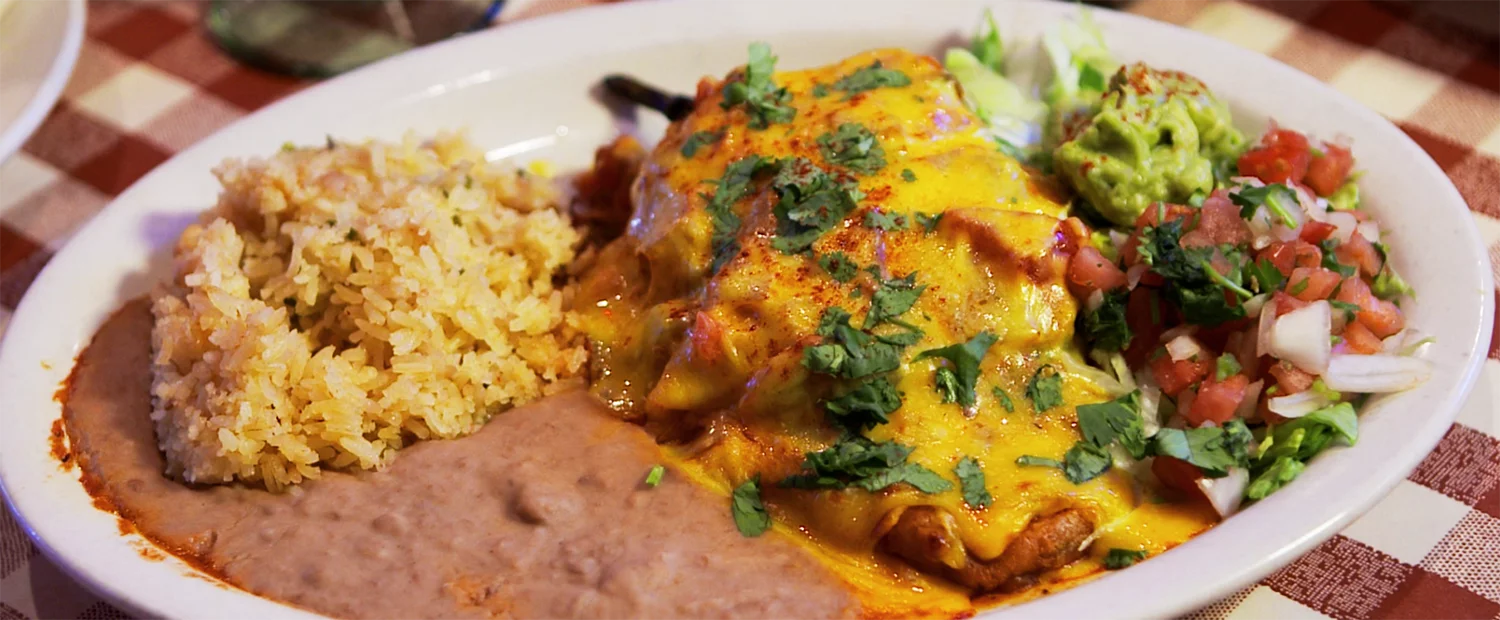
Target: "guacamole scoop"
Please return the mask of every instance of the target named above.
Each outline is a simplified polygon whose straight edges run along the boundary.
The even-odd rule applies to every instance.
[[[1157,202],[1186,203],[1195,192],[1209,193],[1214,187],[1215,168],[1237,159],[1245,142],[1244,136],[1232,127],[1230,110],[1199,80],[1181,72],[1157,70],[1140,63],[1124,66],[1115,74],[1090,119],[1072,128],[1053,152],[1054,169],[1105,218],[1119,225],[1131,225],[1148,206]]]

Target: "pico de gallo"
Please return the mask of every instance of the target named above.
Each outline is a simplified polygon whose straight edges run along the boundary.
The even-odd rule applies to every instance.
[[[1082,348],[1121,395],[1112,410],[1138,416],[1146,450],[1091,448],[1094,462],[1119,467],[1177,493],[1205,498],[1224,516],[1285,486],[1328,446],[1358,441],[1358,409],[1370,395],[1409,389],[1427,380],[1431,366],[1418,355],[1429,341],[1407,326],[1400,303],[1413,291],[1392,266],[1381,226],[1362,208],[1352,147],[1346,139],[1320,140],[1274,124],[1253,143],[1233,127],[1229,110],[1200,80],[1184,73],[1115,61],[1087,13],[1081,21],[1062,23],[1042,39],[1054,75],[1037,102],[1006,79],[999,40],[976,40],[969,51],[950,51],[947,62],[975,112],[988,122],[999,148],[1055,176],[1074,192],[1073,214],[1059,228],[1060,245],[1069,257],[1067,281],[1081,303],[1076,331]]]

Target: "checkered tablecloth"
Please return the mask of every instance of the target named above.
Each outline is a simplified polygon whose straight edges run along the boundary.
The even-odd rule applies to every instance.
[[[176,152],[250,112],[306,86],[305,82],[274,76],[236,64],[204,37],[199,3],[90,2],[86,38],[74,75],[57,107],[17,156],[0,166],[0,333],[37,272],[77,229],[130,184]],[[1432,2],[1378,3],[1354,0],[1236,3],[1147,0],[1129,6],[1130,11],[1196,29],[1271,56],[1311,74],[1389,117],[1429,152],[1466,197],[1496,265],[1500,259],[1500,41],[1439,19]],[[1500,405],[1495,388],[1500,379],[1500,349],[1492,345],[1483,380],[1456,423],[1432,454],[1380,504],[1333,539],[1261,582],[1195,614],[1203,618],[1500,618]],[[72,582],[38,554],[7,511],[0,511],[0,618],[124,618],[124,614]],[[500,19],[505,22],[590,4],[595,0],[514,0]]]

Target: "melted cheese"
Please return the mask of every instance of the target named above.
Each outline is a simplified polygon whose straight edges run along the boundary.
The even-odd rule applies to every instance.
[[[790,91],[796,119],[761,130],[748,129],[743,109],[720,109],[722,82],[704,81],[695,113],[674,125],[644,166],[635,188],[636,211],[625,240],[610,251],[614,285],[585,285],[585,299],[596,300],[583,328],[604,345],[598,362],[607,375],[594,388],[668,438],[698,437],[682,463],[700,482],[724,493],[755,474],[770,482],[798,471],[805,453],[827,447],[838,436],[816,404],[832,386],[824,377],[810,376],[800,362],[824,309],[841,305],[861,321],[870,299],[869,278],[838,284],[808,258],[773,250],[775,192],[760,186],[739,204],[741,253],[709,277],[712,225],[703,205],[727,165],[752,153],[769,158],[804,157],[825,166],[816,138],[846,123],[860,123],[878,136],[887,163],[878,173],[859,176],[860,208],[815,243],[815,254],[842,251],[860,265],[877,265],[894,277],[914,272],[927,288],[903,318],[925,332],[895,375],[905,404],[868,436],[915,447],[910,459],[956,482],[952,491],[928,495],[902,484],[878,492],[785,490],[762,484],[777,527],[803,540],[847,577],[877,615],[955,615],[973,608],[965,592],[876,552],[876,543],[902,507],[936,505],[954,516],[967,553],[979,559],[996,558],[1033,517],[1067,507],[1080,509],[1122,546],[1156,549],[1176,544],[1212,523],[1211,516],[1143,503],[1127,474],[1115,470],[1082,485],[1073,485],[1056,469],[1015,465],[1022,454],[1059,459],[1079,439],[1073,407],[1109,398],[1087,375],[1072,340],[1077,303],[1064,286],[1065,259],[1054,246],[1066,206],[1048,183],[997,150],[936,60],[897,49],[863,53],[828,67],[776,74],[775,81]],[[983,361],[976,408],[942,403],[933,385],[938,360],[910,361],[919,351],[963,342],[986,329],[1000,338]],[[877,61],[912,78],[908,87],[875,89],[846,98],[838,90],[817,98],[812,91]],[[1029,379],[1045,363],[1062,371],[1065,405],[1037,414],[1023,395]],[[875,208],[903,214],[944,213],[936,231],[878,232],[861,225],[865,211]],[[981,461],[994,504],[976,511],[963,503],[953,471],[965,455]],[[699,131],[724,132],[722,140],[687,159],[679,151],[685,139]],[[1099,571],[1098,562],[1086,559],[1049,576],[1048,583],[1067,584]],[[617,273],[633,254],[641,257],[644,274]],[[1007,392],[1017,407],[1007,413],[991,394],[995,387]]]

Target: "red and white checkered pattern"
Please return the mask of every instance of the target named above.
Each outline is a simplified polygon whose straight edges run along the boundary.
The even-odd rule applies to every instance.
[[[211,43],[200,26],[202,5],[189,2],[148,3],[95,1],[90,4],[86,43],[62,101],[20,153],[0,167],[0,331],[37,272],[79,226],[130,184],[175,153],[237,118],[306,86],[305,82],[262,73],[235,63]],[[1438,448],[1389,496],[1335,538],[1256,585],[1193,614],[1201,618],[1500,618],[1500,392],[1500,348],[1492,344],[1484,381]],[[1311,74],[1391,118],[1431,154],[1463,193],[1500,269],[1500,41],[1453,26],[1433,15],[1428,3],[1374,3],[1363,0],[1236,3],[1174,0],[1143,0],[1128,10],[1192,28],[1271,56]],[[0,618],[126,618],[125,614],[88,594],[40,556],[8,513],[0,511]],[[513,0],[501,23],[592,4],[599,0]]]

